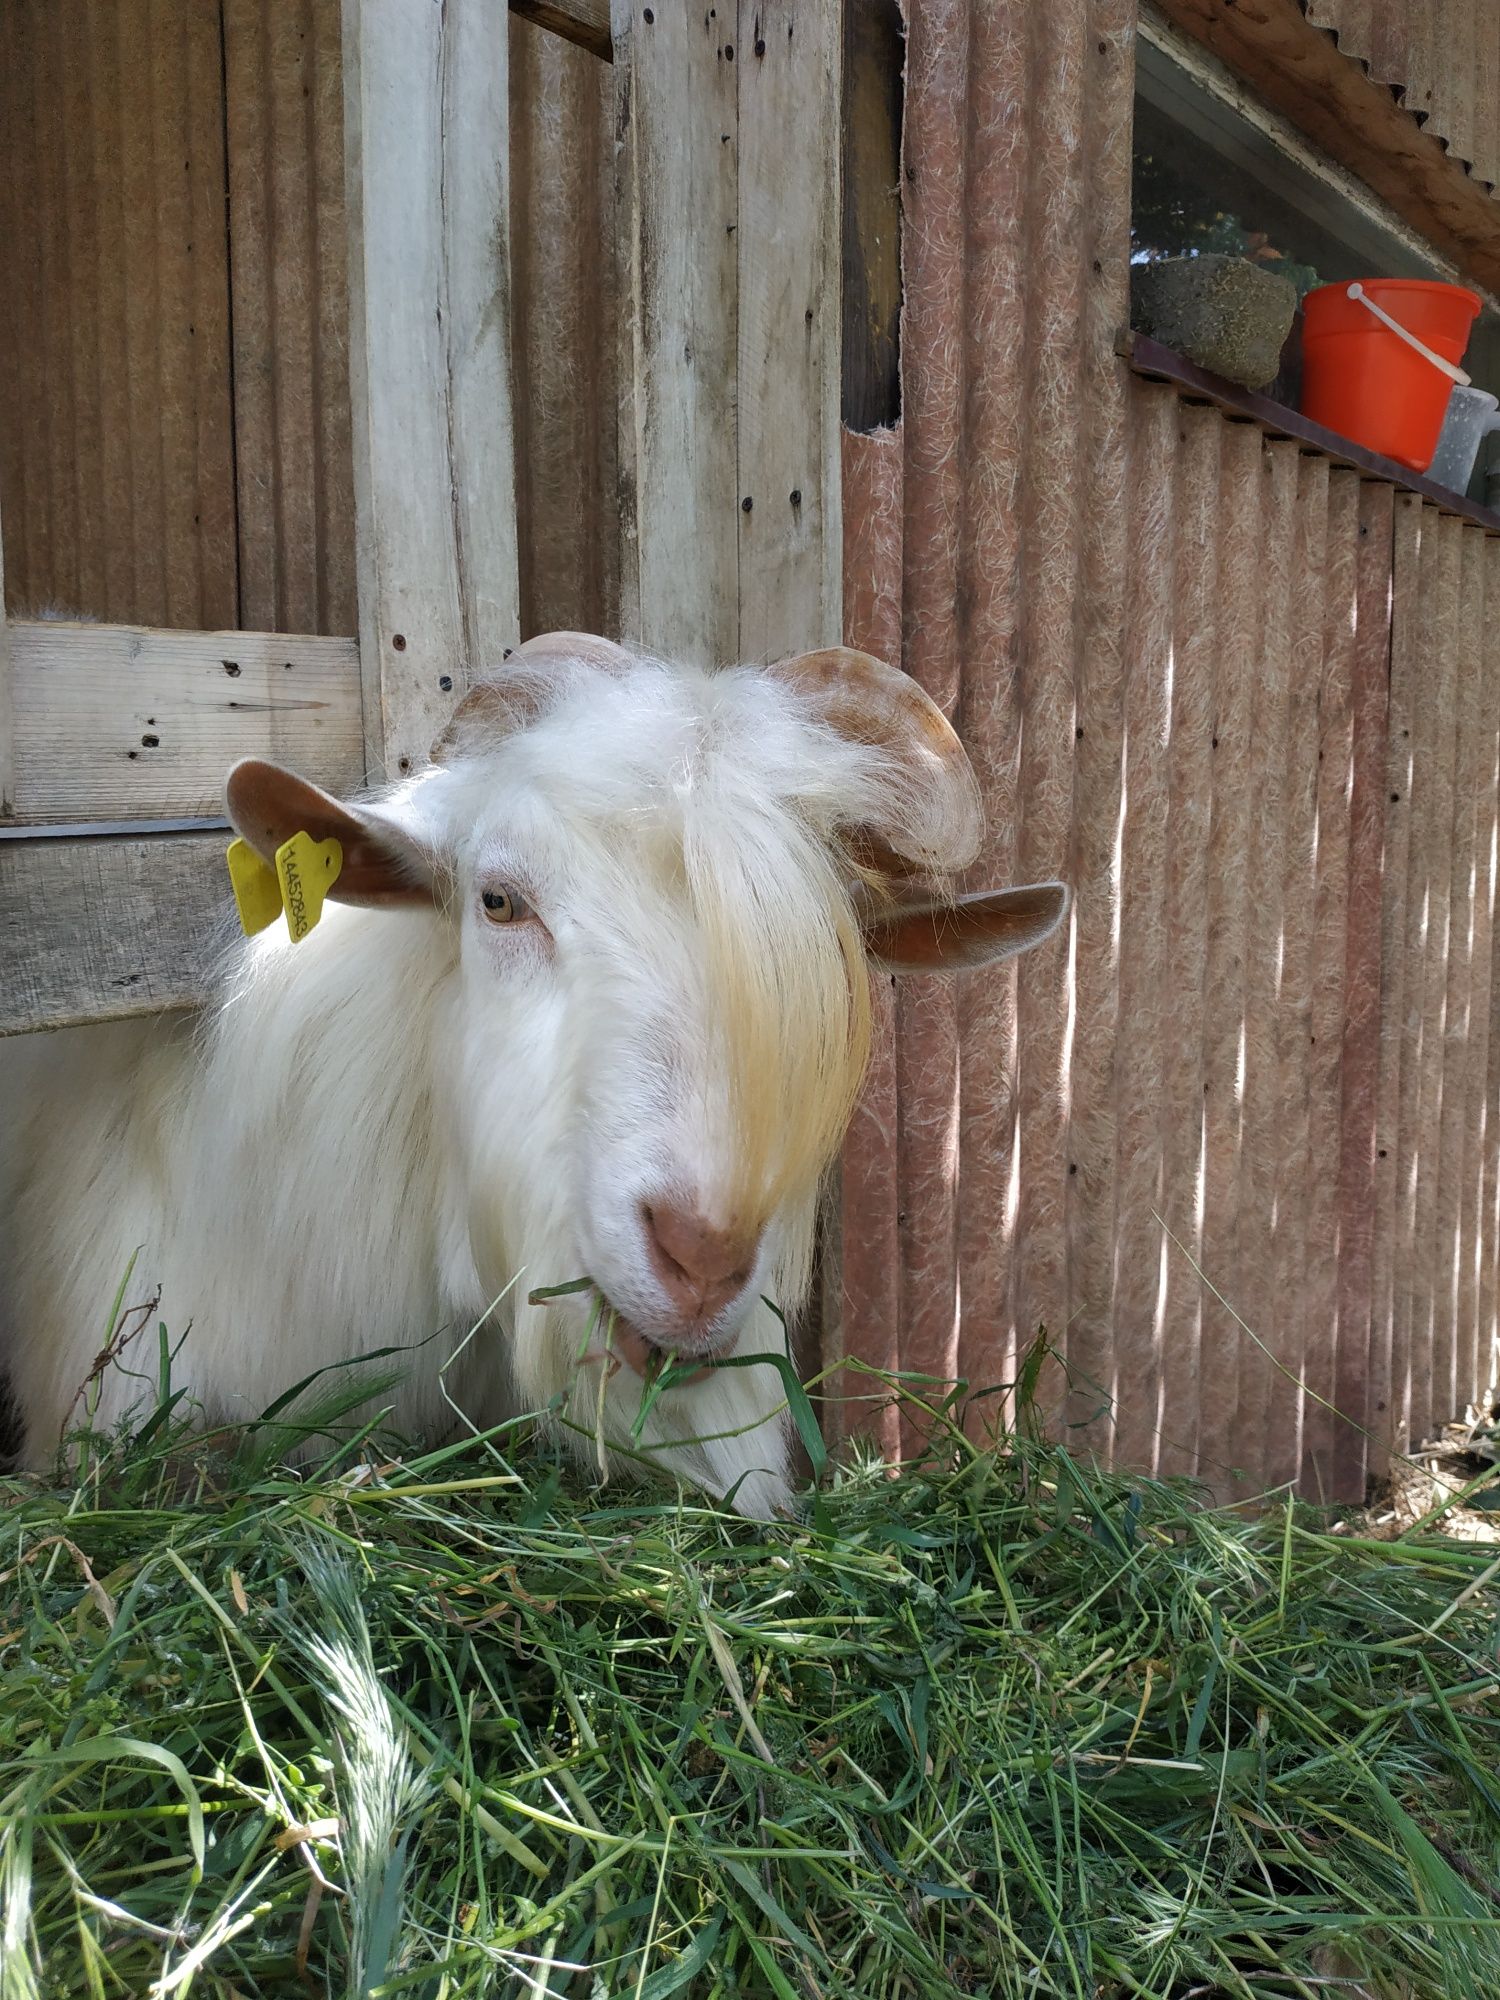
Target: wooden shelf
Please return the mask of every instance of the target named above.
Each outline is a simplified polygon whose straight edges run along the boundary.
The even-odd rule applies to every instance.
[[[1423,497],[1444,512],[1463,518],[1494,534],[1500,534],[1500,513],[1459,495],[1444,486],[1311,421],[1295,410],[1212,374],[1148,336],[1128,330],[1117,336],[1116,349],[1135,373],[1147,379],[1171,382],[1190,400],[1210,402],[1233,417],[1254,422],[1268,435],[1293,439],[1343,466]]]

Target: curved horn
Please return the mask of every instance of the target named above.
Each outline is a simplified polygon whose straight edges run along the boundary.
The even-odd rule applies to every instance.
[[[571,632],[555,632],[533,637],[514,649],[502,665],[475,681],[460,700],[429,753],[433,763],[444,763],[462,749],[482,750],[543,714],[562,672],[582,666],[617,675],[627,670],[633,657],[624,647],[598,636]]]
[[[893,797],[891,816],[866,830],[877,856],[882,845],[903,862],[936,874],[956,873],[976,857],[982,840],[983,814],[977,783],[963,745],[938,707],[912,677],[874,656],[846,647],[832,647],[793,657],[770,666],[767,672],[799,693],[826,724],[847,740],[886,751],[907,780]]]

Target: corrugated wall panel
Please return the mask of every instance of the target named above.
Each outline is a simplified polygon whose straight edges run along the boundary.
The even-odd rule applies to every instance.
[[[1500,13],[1485,0],[1306,0],[1309,20],[1334,33],[1343,52],[1367,68],[1374,79],[1401,92],[1405,104],[1484,183],[1494,188],[1500,180]]]
[[[216,627],[235,623],[232,467],[223,111],[217,9],[159,0],[19,0],[0,12],[0,153],[7,200],[0,232],[0,342],[6,354],[0,411],[0,517],[4,521],[7,594],[13,607],[51,603],[126,622]]]
[[[1500,728],[1483,589],[1496,540],[1318,457],[1118,372],[1111,335],[1123,308],[1124,190],[1122,9],[1078,3],[1049,10],[915,1],[909,9],[903,425],[846,445],[846,628],[851,642],[900,655],[959,721],[990,817],[978,883],[1066,871],[1078,895],[1071,936],[985,977],[902,985],[844,1161],[837,1351],[991,1388],[1014,1380],[1019,1351],[1043,1324],[1067,1366],[1044,1385],[1048,1413],[1124,1463],[1201,1475],[1228,1492],[1284,1482],[1325,1498],[1364,1491],[1367,1422],[1379,1439],[1444,1420],[1480,1386],[1493,1334],[1500,1189],[1493,1167],[1495,820]]]

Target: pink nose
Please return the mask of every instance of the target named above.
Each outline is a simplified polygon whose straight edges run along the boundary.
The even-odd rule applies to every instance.
[[[757,1246],[756,1238],[738,1227],[717,1228],[691,1209],[667,1203],[644,1205],[642,1212],[652,1269],[676,1309],[697,1326],[711,1321],[740,1294],[750,1279]]]

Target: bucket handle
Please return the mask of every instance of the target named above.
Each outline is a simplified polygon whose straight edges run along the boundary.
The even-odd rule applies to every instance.
[[[1471,378],[1465,371],[1435,352],[1370,298],[1360,283],[1352,281],[1347,288],[1347,298],[1362,304],[1392,332],[1425,358],[1429,363],[1459,386],[1471,386]]]

